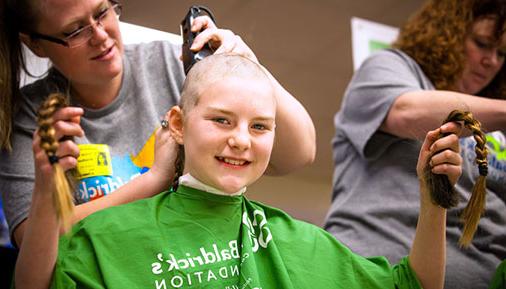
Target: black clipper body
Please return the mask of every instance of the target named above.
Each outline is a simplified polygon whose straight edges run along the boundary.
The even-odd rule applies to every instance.
[[[213,54],[214,50],[210,47],[209,43],[205,44],[201,50],[197,52],[191,51],[190,48],[195,38],[200,32],[195,33],[191,31],[191,27],[194,19],[199,16],[206,15],[210,17],[213,22],[215,22],[214,17],[209,9],[205,7],[201,6],[191,6],[187,14],[181,23],[181,33],[183,38],[182,53],[183,59],[183,63],[185,74],[187,74],[190,69],[195,63],[212,54]]]

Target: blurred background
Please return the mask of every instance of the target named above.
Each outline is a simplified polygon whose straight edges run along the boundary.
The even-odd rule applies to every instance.
[[[306,107],[314,122],[317,134],[317,155],[313,165],[282,177],[265,177],[247,190],[249,198],[283,209],[295,217],[322,226],[331,197],[333,165],[331,146],[331,140],[334,132],[333,117],[340,105],[343,93],[353,73],[351,34],[351,17],[358,17],[397,27],[401,26],[407,19],[425,1],[421,0],[278,0],[221,0],[196,2],[187,0],[170,1],[166,0],[122,0],[123,6],[122,21],[177,34],[179,34],[179,25],[191,5],[197,4],[206,6],[211,9],[216,18],[218,27],[229,29],[240,35],[255,53],[259,60],[277,79],[290,92]]]

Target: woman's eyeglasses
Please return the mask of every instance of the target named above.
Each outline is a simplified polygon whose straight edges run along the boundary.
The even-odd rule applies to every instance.
[[[71,48],[77,47],[87,42],[93,35],[95,27],[99,26],[103,28],[104,24],[108,24],[113,20],[121,15],[121,4],[117,3],[112,3],[112,5],[108,7],[95,16],[93,22],[73,32],[69,35],[64,38],[60,38],[42,34],[38,33],[31,33],[30,36],[35,39],[41,39],[52,42],[57,43],[66,47]]]

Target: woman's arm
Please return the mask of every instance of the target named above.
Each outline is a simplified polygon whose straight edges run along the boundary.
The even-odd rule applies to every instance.
[[[379,130],[404,138],[423,140],[425,133],[435,127],[438,127],[447,116],[449,112],[456,109],[470,111],[479,119],[484,129],[492,131],[506,128],[506,100],[494,99],[470,95],[449,91],[442,91],[435,90],[431,91],[415,91],[406,93],[400,96],[395,100],[382,125]]]
[[[29,217],[19,225],[14,232],[16,241],[20,249],[16,265],[15,278],[16,288],[48,288],[50,283],[56,261],[58,244],[58,239],[61,233],[61,224],[57,220],[53,203],[53,193],[54,189],[52,168],[48,161],[47,155],[40,147],[40,139],[37,133],[34,137],[33,147],[35,163],[35,181]],[[149,197],[167,189],[174,173],[175,148],[176,144],[173,140],[168,129],[160,129],[156,132],[155,143],[155,162],[150,170],[119,188],[113,193],[97,200],[80,205],[75,207],[72,223],[76,222],[95,212],[105,208],[126,203],[143,198]],[[77,145],[72,142],[68,141],[60,144],[58,151],[60,158],[59,163],[65,171],[76,166],[79,153]],[[59,119],[54,123],[58,130],[57,137],[63,135],[80,135],[79,130],[69,122],[75,115],[65,108],[56,113],[54,119]],[[56,125],[57,121],[63,121],[63,124]]]
[[[270,77],[275,89],[277,103],[276,122],[276,137],[269,165],[265,174],[274,175],[281,175],[286,174],[294,170],[305,166],[311,164],[314,160],[316,153],[316,135],[314,125],[311,118],[308,113],[299,101],[281,86],[277,80],[265,69]]]
[[[91,214],[102,209],[131,202],[140,199],[149,197],[168,189],[174,173],[174,164],[176,153],[176,144],[170,135],[169,130],[158,129],[156,133],[155,142],[155,162],[150,170],[115,190],[113,194],[110,194],[96,200],[78,205],[74,209],[74,213],[72,223],[76,223]],[[16,244],[21,248],[26,228],[31,219],[30,216],[18,225],[14,231],[14,236]],[[70,168],[74,168],[77,163],[78,151],[78,147],[74,144],[69,142],[67,151],[74,151],[74,159]],[[78,130],[74,128],[74,132],[65,126],[59,125],[58,131],[58,135],[73,135]],[[61,120],[68,119],[68,112],[64,111],[60,111],[55,114],[55,119]]]
[[[73,221],[74,224],[91,214],[102,209],[131,202],[137,200],[150,197],[168,189],[172,180],[175,171],[174,164],[176,156],[176,151],[177,145],[172,138],[168,129],[159,128],[156,132],[155,139],[154,162],[151,168],[145,173],[133,179],[110,194],[96,200],[76,206]]]
[[[34,140],[32,146],[34,155],[35,167],[35,179],[31,205],[28,220],[23,222],[23,242],[18,244],[20,250],[16,263],[14,280],[16,288],[47,288],[49,287],[57,255],[59,233],[61,224],[57,219],[53,198],[53,194],[55,187],[53,168],[49,162],[45,151],[40,148],[40,139],[37,130],[34,135]],[[58,164],[63,170],[67,170],[75,166],[76,162],[76,156],[71,153],[72,146],[64,145],[59,146],[59,152],[67,151],[66,157],[60,157]]]
[[[459,151],[459,145],[458,136],[460,133],[460,125],[456,123],[447,123],[439,128],[428,133],[422,146],[417,166],[417,172],[420,182],[420,211],[414,240],[409,255],[410,264],[417,276],[423,287],[427,289],[434,288],[443,288],[445,275],[446,253],[446,209],[440,207],[432,202],[423,172],[430,158],[430,163],[433,173],[447,175],[451,183],[455,184],[462,171],[462,161]],[[437,138],[440,134],[450,134],[440,139]]]

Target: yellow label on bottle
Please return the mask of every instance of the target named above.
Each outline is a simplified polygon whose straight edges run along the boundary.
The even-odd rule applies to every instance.
[[[104,144],[80,144],[79,147],[80,151],[80,155],[78,159],[77,170],[79,179],[98,176],[109,176],[113,174],[112,166],[112,162],[110,154],[109,146]]]

